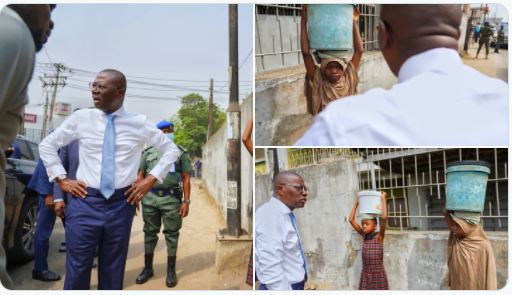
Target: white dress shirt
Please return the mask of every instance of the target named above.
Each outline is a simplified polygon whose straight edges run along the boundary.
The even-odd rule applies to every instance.
[[[290,217],[291,210],[285,204],[275,197],[272,197],[269,201],[258,208],[256,212],[255,241],[255,252],[254,259],[257,278],[262,283],[266,285],[268,290],[292,290],[291,285],[297,283],[302,282],[305,278],[304,262],[298,234],[295,230]]]
[[[107,115],[99,109],[83,109],[75,112],[52,133],[45,138],[39,145],[40,156],[46,166],[50,182],[56,177],[66,173],[57,152],[59,148],[64,146],[74,139],[78,139],[80,148],[79,157],[79,163],[76,178],[86,183],[88,187],[99,189],[100,185],[103,142],[104,134],[107,122]],[[156,147],[162,154],[161,159],[150,173],[162,182],[173,164],[177,160],[181,153],[177,146],[170,140],[143,115],[128,113],[122,107],[113,113],[117,116],[114,120],[116,136],[115,147],[115,189],[127,187],[132,184],[136,179],[144,145],[146,144]]]
[[[363,94],[344,98],[330,103],[325,110],[316,116],[314,124],[295,145],[301,146],[356,146],[360,145],[383,146],[409,146],[413,145],[428,146],[508,146],[508,85],[503,81],[485,76],[474,69],[463,64],[457,52],[452,49],[438,48],[421,53],[410,58],[400,67],[398,83],[389,90],[378,88],[370,90]]]

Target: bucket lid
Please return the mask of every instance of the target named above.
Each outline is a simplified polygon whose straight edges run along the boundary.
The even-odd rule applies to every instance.
[[[468,171],[479,172],[490,174],[490,165],[488,162],[482,161],[458,161],[454,162],[447,163],[447,167],[445,173],[456,172]]]
[[[490,163],[489,163],[485,161],[477,161],[469,160],[466,160],[462,161],[457,161],[451,162],[447,164],[447,168],[454,166],[467,165],[473,165],[484,166],[490,169],[491,167]]]

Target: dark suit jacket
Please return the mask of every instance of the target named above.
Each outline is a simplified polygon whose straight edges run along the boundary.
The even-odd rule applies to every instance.
[[[45,196],[53,193],[53,184],[49,182],[49,178],[45,166],[40,158],[37,163],[36,167],[28,184],[27,187],[35,191],[40,195]]]
[[[79,164],[79,143],[77,139],[70,142],[67,146],[63,147],[59,150],[59,156],[64,167],[67,172],[67,177],[72,180],[76,180],[76,175]],[[54,200],[62,200],[66,201],[67,197],[71,197],[71,195],[63,192],[58,184],[54,183],[53,189],[54,195]]]

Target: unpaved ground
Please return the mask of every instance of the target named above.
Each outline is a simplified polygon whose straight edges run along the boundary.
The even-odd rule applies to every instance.
[[[135,217],[133,225],[124,282],[124,289],[166,290],[183,289],[190,290],[253,289],[245,284],[246,264],[235,269],[227,269],[218,274],[214,266],[215,258],[215,233],[226,226],[218,207],[202,186],[202,182],[196,179],[192,179],[191,203],[189,216],[185,218],[180,236],[177,264],[178,285],[171,289],[165,286],[167,256],[164,236],[160,234],[160,239],[155,251],[155,257],[154,266],[155,276],[143,285],[135,285],[135,279],[142,269],[144,261],[143,223],[141,214]],[[44,282],[32,280],[31,273],[33,266],[33,262],[22,265],[8,267],[8,271],[13,279],[16,289],[46,290],[63,288],[65,269],[65,254],[57,252],[60,242],[64,240],[64,230],[61,223],[57,221],[50,243],[49,260],[49,268],[58,273],[64,278],[56,282]],[[97,289],[97,271],[93,269],[92,276],[91,289]]]
[[[467,65],[472,67],[486,75],[491,77],[495,77],[504,81],[508,83],[508,50],[504,49],[500,49],[498,53],[494,53],[494,48],[491,47],[487,61],[485,58],[485,47],[482,47],[478,59],[475,59],[476,54],[478,47],[478,43],[471,43],[468,54],[463,56],[463,62]]]

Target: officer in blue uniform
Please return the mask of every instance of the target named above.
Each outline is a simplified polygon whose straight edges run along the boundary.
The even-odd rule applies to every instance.
[[[53,198],[53,184],[49,182],[46,170],[41,159],[40,158],[34,172],[28,184],[28,188],[32,189],[38,193],[39,209],[35,234],[35,259],[34,268],[32,272],[32,278],[36,280],[47,281],[56,281],[61,279],[60,275],[48,269],[48,265],[47,260],[49,248],[49,239],[53,230],[56,218],[56,216],[53,210],[54,203]]]

